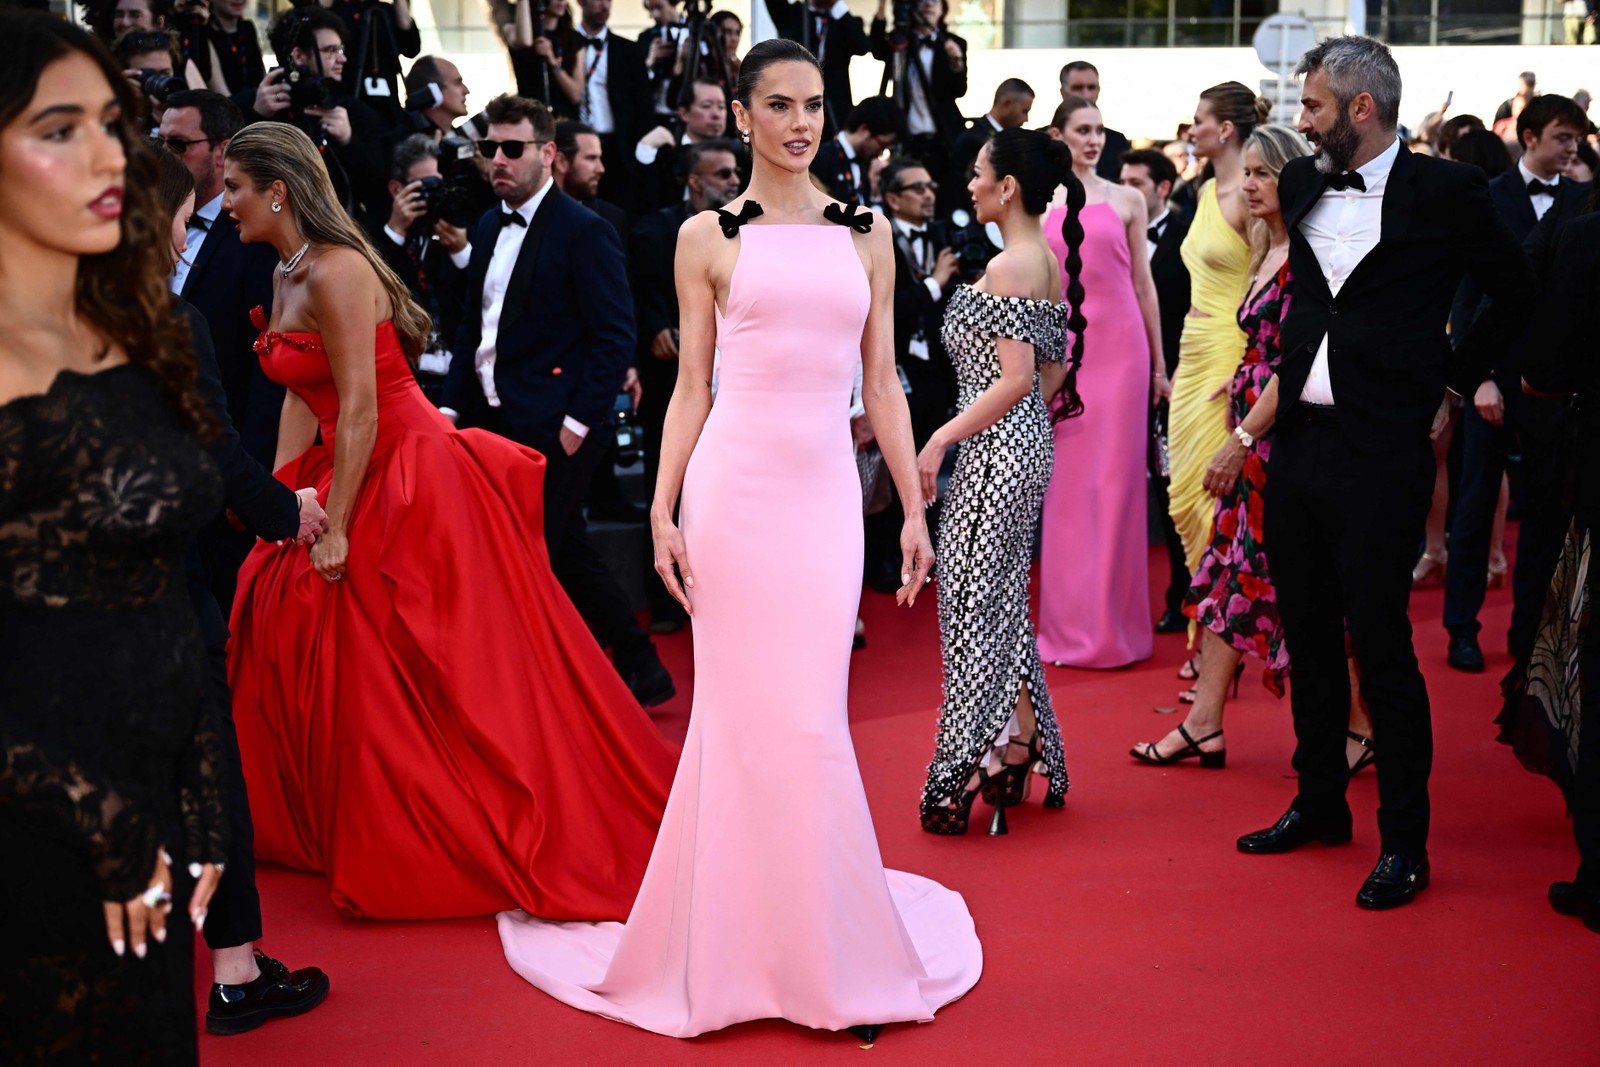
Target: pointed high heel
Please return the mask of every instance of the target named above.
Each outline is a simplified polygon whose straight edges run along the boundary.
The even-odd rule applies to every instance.
[[[871,1046],[884,1029],[884,1024],[864,1025],[848,1027],[847,1032],[858,1038],[867,1046]]]
[[[1175,728],[1186,743],[1185,747],[1168,756],[1161,756],[1155,743],[1145,743],[1130,750],[1130,756],[1146,764],[1164,765],[1198,757],[1201,767],[1208,769],[1224,769],[1226,762],[1226,748],[1211,752],[1202,751],[1198,745],[1224,736],[1220,729],[1197,740],[1188,733],[1184,725],[1180,724]]]

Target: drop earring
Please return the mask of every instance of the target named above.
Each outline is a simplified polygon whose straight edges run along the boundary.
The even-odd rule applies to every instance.
[[[281,202],[273,202],[271,206],[271,210],[275,213],[281,212],[282,208]]]
[[[750,144],[751,137],[749,131],[741,130],[740,133],[741,140],[746,144]]]

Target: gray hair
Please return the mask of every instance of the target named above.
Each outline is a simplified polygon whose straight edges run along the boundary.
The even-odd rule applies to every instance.
[[[418,163],[429,158],[440,159],[440,152],[433,140],[426,135],[421,133],[408,136],[397,144],[392,154],[390,178],[404,184],[410,171]]]
[[[1316,44],[1303,55],[1296,66],[1295,75],[1303,77],[1319,69],[1325,72],[1330,90],[1343,110],[1360,93],[1368,93],[1374,101],[1377,118],[1384,129],[1392,131],[1397,128],[1402,87],[1398,67],[1388,47],[1375,39],[1366,36],[1351,35],[1330,38]]]

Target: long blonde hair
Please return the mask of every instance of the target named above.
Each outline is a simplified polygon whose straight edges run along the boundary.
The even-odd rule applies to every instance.
[[[225,156],[247,174],[258,191],[274,181],[283,181],[288,193],[285,202],[303,237],[315,245],[334,245],[352,249],[363,255],[376,273],[393,307],[393,321],[405,355],[414,364],[430,340],[431,319],[415,302],[399,277],[387,266],[369,240],[341,206],[321,156],[310,138],[295,126],[280,122],[258,122],[241,129],[229,142]]]
[[[1295,128],[1280,124],[1258,126],[1250,135],[1243,147],[1245,151],[1254,146],[1260,154],[1264,164],[1275,181],[1289,160],[1312,153],[1307,141]],[[1249,240],[1251,251],[1250,269],[1253,274],[1258,270],[1270,250],[1270,229],[1264,219],[1251,219],[1249,226]]]

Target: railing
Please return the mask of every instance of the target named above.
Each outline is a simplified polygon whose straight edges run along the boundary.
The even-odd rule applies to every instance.
[[[1005,38],[1008,48],[1100,48],[1229,47],[1249,46],[1260,17],[1194,17],[1173,15],[1162,18],[1066,18],[1045,20],[1009,19],[1005,25]],[[1392,45],[1503,45],[1568,43],[1569,29],[1561,15],[1487,14],[1385,15],[1374,2],[1369,8],[1366,31]],[[1344,32],[1345,20],[1340,18],[1310,19],[1320,36]]]

